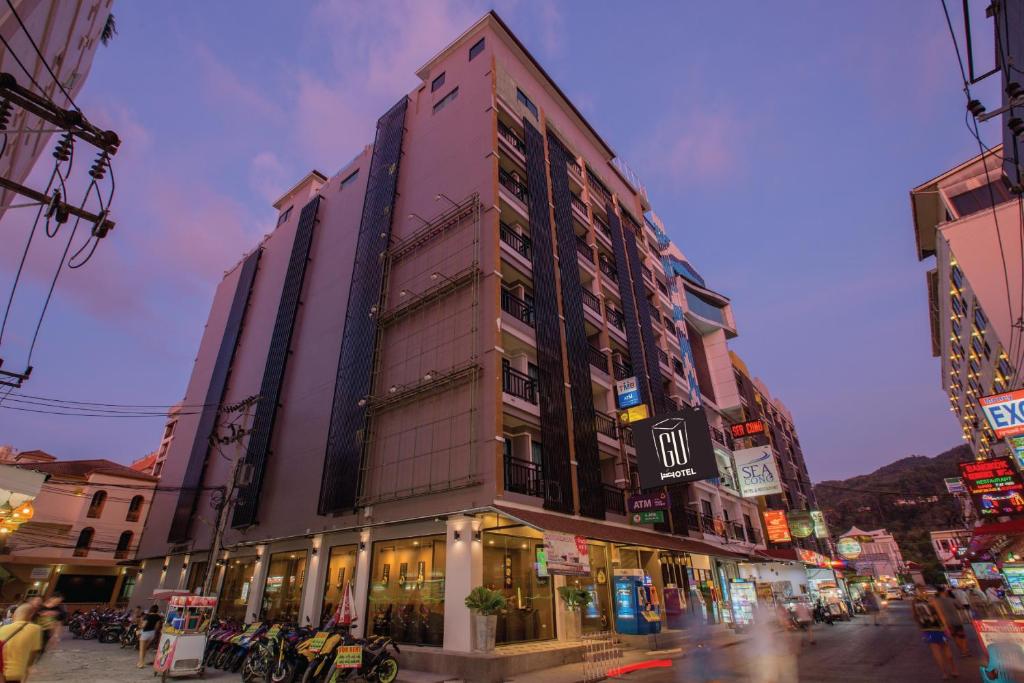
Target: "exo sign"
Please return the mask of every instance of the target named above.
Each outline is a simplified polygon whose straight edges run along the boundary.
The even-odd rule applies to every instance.
[[[753,497],[783,493],[777,465],[769,445],[735,451],[733,454],[740,491],[743,497]]]
[[[1020,434],[1024,434],[1024,389],[993,395],[979,398],[979,402],[989,424],[994,431],[996,438],[1003,438]]]
[[[641,403],[641,399],[638,384],[637,378],[634,376],[615,382],[617,404],[620,409],[630,408]]]
[[[648,490],[671,484],[716,478],[719,474],[707,419],[703,407],[688,407],[679,411],[637,422],[633,426],[638,458],[637,463],[641,489]]]

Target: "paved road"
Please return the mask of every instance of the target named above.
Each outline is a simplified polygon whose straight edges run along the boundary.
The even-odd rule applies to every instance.
[[[797,653],[795,664],[799,683],[934,683],[943,679],[909,614],[909,603],[894,601],[886,612],[883,625],[873,627],[867,617],[860,616],[849,622],[840,622],[832,626],[817,625],[814,632],[817,644],[801,643],[794,639],[780,645]],[[770,657],[763,656],[767,648],[759,648],[756,642],[750,640],[716,651],[714,658],[721,668],[719,680],[741,682],[766,680],[751,676],[751,666],[764,673],[771,664]],[[673,668],[629,674],[630,681],[694,681],[707,680],[693,676],[694,657],[686,656],[674,662]],[[961,677],[955,680],[967,683],[981,683],[978,657],[960,659],[953,649]],[[781,677],[767,680],[788,683],[795,679]],[[980,651],[972,635],[971,645],[975,652]],[[778,644],[769,651],[778,651]]]

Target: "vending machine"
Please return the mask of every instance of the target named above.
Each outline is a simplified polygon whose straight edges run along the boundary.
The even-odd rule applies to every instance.
[[[643,635],[661,632],[661,606],[657,590],[640,569],[622,569],[615,572],[614,581],[615,625],[618,633],[630,635]]]

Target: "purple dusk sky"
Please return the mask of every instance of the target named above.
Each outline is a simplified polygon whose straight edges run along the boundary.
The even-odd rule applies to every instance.
[[[929,347],[924,264],[916,263],[908,190],[979,151],[966,129],[959,73],[939,3],[637,3],[537,2],[497,2],[496,9],[610,144],[638,172],[669,232],[712,287],[732,298],[740,334],[733,347],[794,414],[813,480],[859,474],[911,453],[934,454],[960,442]],[[113,212],[118,225],[86,268],[63,273],[34,358],[35,373],[23,391],[32,395],[108,403],[172,404],[183,395],[216,282],[275,222],[271,202],[312,167],[332,175],[372,140],[375,118],[418,83],[413,71],[489,9],[489,4],[429,2],[120,2],[114,5],[119,33],[108,47],[100,47],[79,103],[91,119],[118,132],[124,141],[115,163],[118,185]],[[0,406],[0,442],[69,459],[101,457],[127,462],[157,447],[164,419],[105,419],[40,415],[9,410]],[[29,269],[1,355],[19,366],[49,277],[55,241],[44,241]],[[13,209],[0,226],[0,291],[6,293],[32,218]]]

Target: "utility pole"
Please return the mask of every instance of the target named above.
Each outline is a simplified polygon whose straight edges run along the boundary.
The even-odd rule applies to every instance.
[[[210,596],[213,580],[217,570],[223,536],[229,515],[234,506],[232,498],[236,489],[240,464],[244,455],[243,440],[251,430],[248,425],[252,416],[250,410],[261,398],[255,394],[237,403],[223,407],[222,412],[242,412],[241,427],[233,423],[229,424],[230,434],[221,437],[216,431],[210,435],[210,446],[217,449],[221,445],[235,444],[234,455],[227,484],[224,488],[223,498],[217,506],[218,514],[202,589],[202,596]]]

